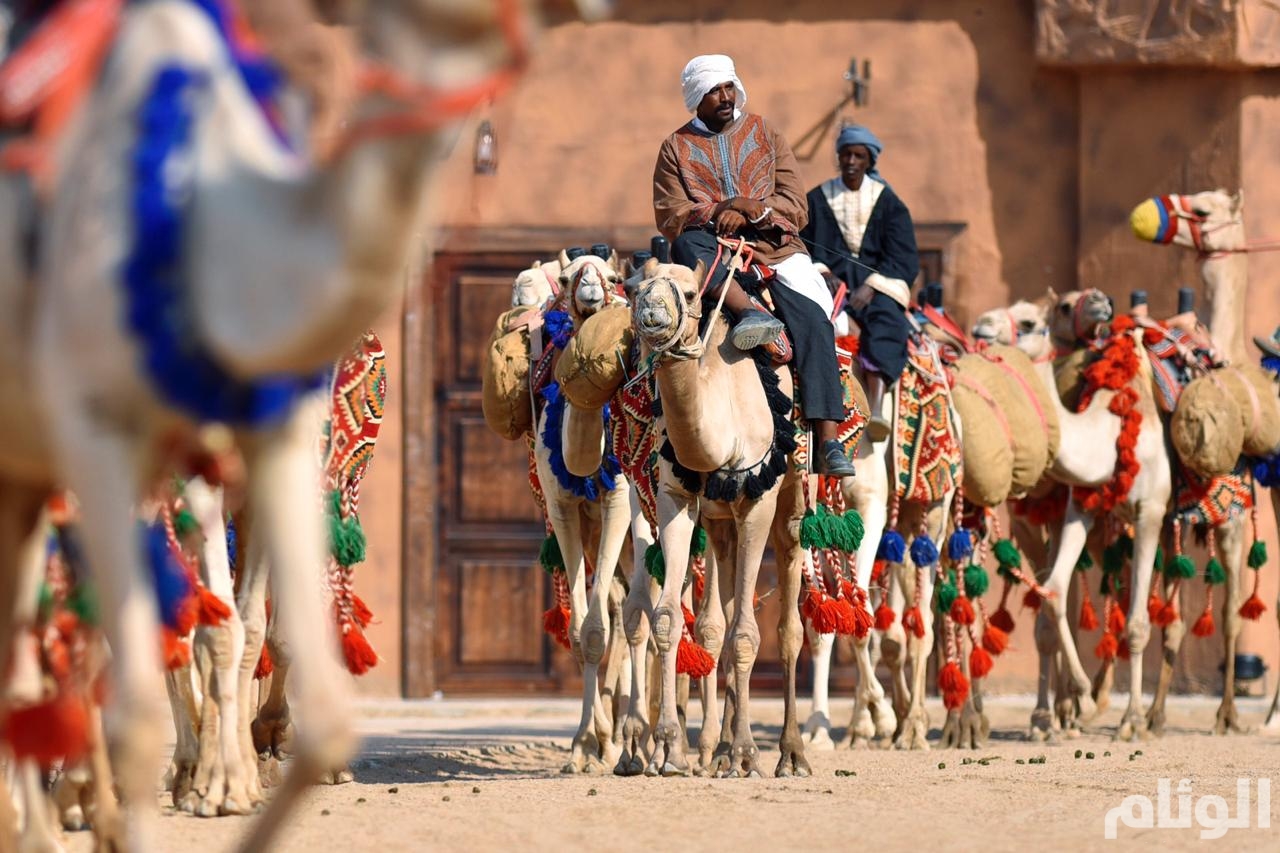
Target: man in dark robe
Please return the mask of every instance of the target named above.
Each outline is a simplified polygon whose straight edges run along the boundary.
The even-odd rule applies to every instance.
[[[768,267],[774,275],[770,290],[779,318],[762,311],[741,286],[738,279],[755,281],[754,273],[740,272],[728,285],[723,306],[735,320],[729,340],[741,350],[773,344],[785,327],[790,333],[801,391],[802,412],[818,434],[819,450],[814,455],[816,471],[838,477],[852,477],[855,471],[836,438],[837,426],[845,418],[844,397],[834,347],[831,295],[797,235],[806,222],[806,207],[795,158],[787,142],[762,117],[744,112],[746,93],[729,56],[713,55],[691,59],[681,76],[685,105],[696,116],[661,143],[654,176],[654,203],[656,226],[672,243],[673,261],[693,268],[702,259],[710,272],[704,297],[714,303],[728,279],[725,266],[716,264],[717,236],[742,237],[755,244],[755,261]]]
[[[876,164],[884,146],[868,129],[854,126],[842,129],[836,144],[840,175],[810,190],[807,196],[808,222],[800,234],[816,261],[823,263],[852,289],[848,309],[860,329],[860,358],[872,417],[867,431],[874,442],[887,438],[890,426],[881,413],[881,403],[888,386],[898,379],[906,365],[909,322],[906,313],[910,300],[910,288],[920,270],[912,220],[906,206],[877,171]]]

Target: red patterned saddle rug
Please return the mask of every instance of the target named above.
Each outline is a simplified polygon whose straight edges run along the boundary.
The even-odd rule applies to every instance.
[[[902,500],[924,503],[935,503],[959,487],[961,480],[961,451],[950,399],[950,388],[937,353],[937,345],[923,336],[913,335],[908,342],[908,364],[898,382],[893,446],[894,484],[897,496]]]

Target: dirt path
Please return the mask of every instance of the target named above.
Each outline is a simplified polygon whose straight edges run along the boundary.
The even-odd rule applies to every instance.
[[[1182,849],[1204,844],[1193,829],[1119,829],[1119,841],[1103,840],[1104,815],[1129,794],[1156,798],[1158,778],[1191,779],[1194,795],[1222,794],[1234,810],[1237,778],[1274,778],[1270,828],[1232,829],[1218,844],[1234,851],[1273,851],[1280,847],[1280,736],[1259,734],[1219,738],[1207,734],[1217,700],[1178,697],[1170,702],[1169,733],[1162,739],[1132,744],[1111,742],[1125,697],[1116,696],[1111,709],[1081,738],[1046,747],[1025,741],[1032,698],[1008,697],[987,700],[993,732],[989,747],[978,752],[810,751],[815,775],[806,779],[707,780],[561,776],[576,713],[573,703],[514,701],[400,703],[363,706],[360,729],[368,735],[351,784],[316,790],[301,811],[282,851],[557,850],[840,850],[1005,850]],[[228,851],[245,831],[244,818],[197,819],[165,809],[157,850]],[[778,700],[757,702],[762,766],[773,769],[781,712]],[[1260,702],[1245,701],[1241,708],[1246,723],[1257,726],[1265,709]],[[930,703],[935,739],[943,716],[940,704]],[[72,851],[90,850],[86,835],[69,838]],[[835,703],[835,721],[848,722],[849,703]],[[988,765],[962,762],[991,756]],[[1043,756],[1044,764],[1016,763]]]

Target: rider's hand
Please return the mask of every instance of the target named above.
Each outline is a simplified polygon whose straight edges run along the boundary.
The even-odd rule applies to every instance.
[[[749,221],[754,221],[760,218],[765,209],[765,205],[761,201],[754,199],[740,196],[733,199],[732,207],[741,214]]]
[[[866,308],[869,304],[875,292],[872,288],[865,284],[861,284],[855,289],[849,298],[848,305],[851,310],[856,311],[860,311]]]
[[[717,234],[724,236],[730,236],[735,234],[747,226],[747,222],[743,215],[734,209],[724,209],[716,218],[716,226]]]

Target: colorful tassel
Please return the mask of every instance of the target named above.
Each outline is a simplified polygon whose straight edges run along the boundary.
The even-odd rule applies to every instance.
[[[905,611],[902,617],[902,623],[905,629],[911,632],[918,638],[923,638],[925,635],[925,627],[923,618],[919,606],[913,606]]]
[[[549,533],[545,538],[541,546],[539,554],[539,561],[543,569],[549,574],[553,574],[557,571],[562,571],[566,569],[564,558],[555,533]]]
[[[938,561],[939,556],[937,547],[928,536],[920,535],[915,538],[911,545],[911,555],[912,561],[917,568],[932,566]]]
[[[971,563],[964,569],[964,581],[967,595],[973,598],[981,598],[989,590],[990,579],[986,570],[979,563]]]
[[[938,687],[943,696],[944,706],[949,710],[954,710],[961,707],[968,695],[970,684],[957,662],[950,661],[939,671],[938,680]]]
[[[973,647],[970,653],[969,662],[970,674],[975,679],[985,678],[990,673],[993,668],[994,663],[991,655],[981,644]]]
[[[665,558],[660,544],[656,542],[646,548],[644,558],[647,572],[660,586],[665,584]]]
[[[949,559],[956,564],[973,554],[973,542],[969,531],[962,528],[952,533],[948,540],[947,549]]]
[[[89,720],[87,707],[83,698],[69,691],[59,693],[49,701],[26,707],[14,708],[8,713],[4,728],[4,738],[8,742],[14,758],[32,760],[47,770],[56,760],[63,759],[69,766],[87,755],[89,744]],[[42,804],[29,804],[29,808]]]
[[[255,668],[254,679],[259,680],[263,679],[271,675],[274,670],[274,664],[268,648],[265,643],[261,649],[257,664]]]
[[[974,609],[969,598],[965,596],[961,596],[956,598],[950,610],[951,618],[960,625],[972,625],[975,621],[976,617]]]
[[[995,656],[1002,654],[1008,648],[1008,633],[994,623],[994,618],[986,623],[982,637],[982,646],[986,651]]]
[[[895,613],[886,603],[882,602],[877,608],[875,612],[875,629],[882,632],[888,630],[892,625],[896,617]]]
[[[905,540],[897,530],[889,529],[883,533],[877,551],[876,559],[895,564],[901,564],[905,561],[906,549]]]
[[[342,646],[344,659],[348,669],[353,675],[363,675],[376,665],[378,661],[376,653],[368,642],[363,633],[353,622],[343,627]]]
[[[1086,631],[1091,631],[1099,628],[1099,621],[1092,600],[1089,596],[1087,590],[1085,590],[1081,606],[1081,610],[1078,624],[1080,629]]]

